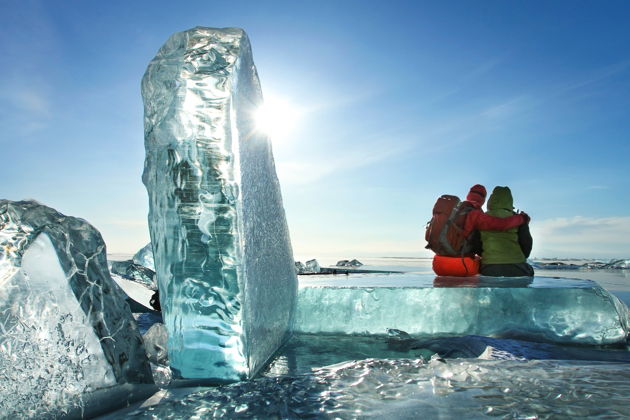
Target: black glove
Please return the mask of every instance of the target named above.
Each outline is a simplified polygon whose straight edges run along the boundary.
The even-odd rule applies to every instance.
[[[524,224],[528,224],[529,223],[531,219],[527,213],[521,211],[521,212],[518,213],[523,216],[524,220]]]

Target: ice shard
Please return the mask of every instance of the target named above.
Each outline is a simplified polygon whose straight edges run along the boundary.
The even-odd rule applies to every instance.
[[[295,261],[295,267],[297,274],[313,274],[320,273],[322,270],[320,265],[316,259],[312,259],[303,263],[299,261]]]
[[[243,30],[234,28],[218,29],[197,27],[171,36],[148,66],[142,82],[142,91],[145,108],[145,139],[146,157],[143,179],[149,194],[149,225],[164,321],[169,335],[168,347],[170,364],[175,374],[185,378],[236,380],[253,376],[284,341],[289,331],[295,304],[297,284],[289,236],[269,139],[255,129],[253,115],[263,100],[248,38]]]
[[[155,280],[155,272],[151,269],[145,266],[137,264],[132,260],[127,260],[123,261],[113,261],[107,262],[112,275],[117,275],[140,284],[151,290],[157,290],[157,286]]]
[[[51,418],[77,407],[84,393],[123,383],[153,383],[152,374],[136,324],[122,294],[111,279],[107,267],[105,246],[99,233],[84,220],[63,215],[50,208],[32,201],[14,202],[0,199],[0,370],[2,378],[0,382],[0,411],[4,416],[23,415],[35,418]]]
[[[155,271],[154,262],[152,243],[148,243],[135,254],[132,258],[133,263],[139,265],[143,266],[152,270]]]
[[[559,343],[598,345],[625,343],[629,332],[629,312],[625,304],[593,281],[561,278],[492,278],[488,277],[456,278],[443,278],[417,274],[391,275],[351,276],[341,279],[301,279],[295,325],[295,332],[315,334],[368,334],[384,335],[388,329],[402,330],[415,336],[440,337],[471,335],[520,338]]]

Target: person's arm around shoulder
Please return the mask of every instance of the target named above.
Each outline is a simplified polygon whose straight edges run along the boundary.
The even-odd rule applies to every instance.
[[[527,222],[529,218],[526,214],[522,213],[516,214],[512,216],[504,218],[494,217],[482,212],[481,210],[472,210],[469,216],[473,229],[498,231],[502,231],[517,227]]]

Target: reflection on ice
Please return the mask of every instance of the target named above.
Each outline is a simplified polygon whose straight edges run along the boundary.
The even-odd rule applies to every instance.
[[[345,362],[294,375],[270,376],[222,387],[168,391],[162,394],[157,405],[146,405],[127,414],[140,419],[204,416],[216,418],[246,417],[253,418],[295,418],[299,417],[330,418],[476,418],[486,415],[515,418],[588,417],[603,415],[623,417],[630,409],[630,402],[627,398],[630,388],[630,370],[624,365],[600,364],[596,362],[575,362],[457,359],[446,360],[435,357],[431,359],[368,359]],[[613,380],[616,386],[608,386]]]
[[[336,364],[348,361],[372,358],[387,359],[414,359],[419,358],[427,360],[436,357],[446,359],[467,358],[475,358],[487,360],[584,360],[630,364],[630,353],[623,348],[610,348],[560,345],[512,339],[506,339],[478,336],[444,337],[432,339],[413,337],[401,330],[390,331],[388,337],[297,334],[282,348],[277,357],[264,373],[265,376],[291,375],[303,374],[323,366]]]

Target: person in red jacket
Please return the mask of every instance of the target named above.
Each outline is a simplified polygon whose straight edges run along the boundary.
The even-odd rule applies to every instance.
[[[441,276],[467,276],[479,274],[480,256],[482,252],[481,241],[479,231],[481,230],[502,231],[510,229],[529,222],[529,217],[526,213],[521,213],[505,218],[499,218],[491,216],[483,212],[481,208],[485,202],[487,193],[486,188],[482,185],[476,183],[470,190],[463,205],[471,207],[466,216],[463,227],[464,235],[467,239],[467,243],[464,249],[461,257],[452,257],[436,255],[433,260],[433,269],[435,273]]]

